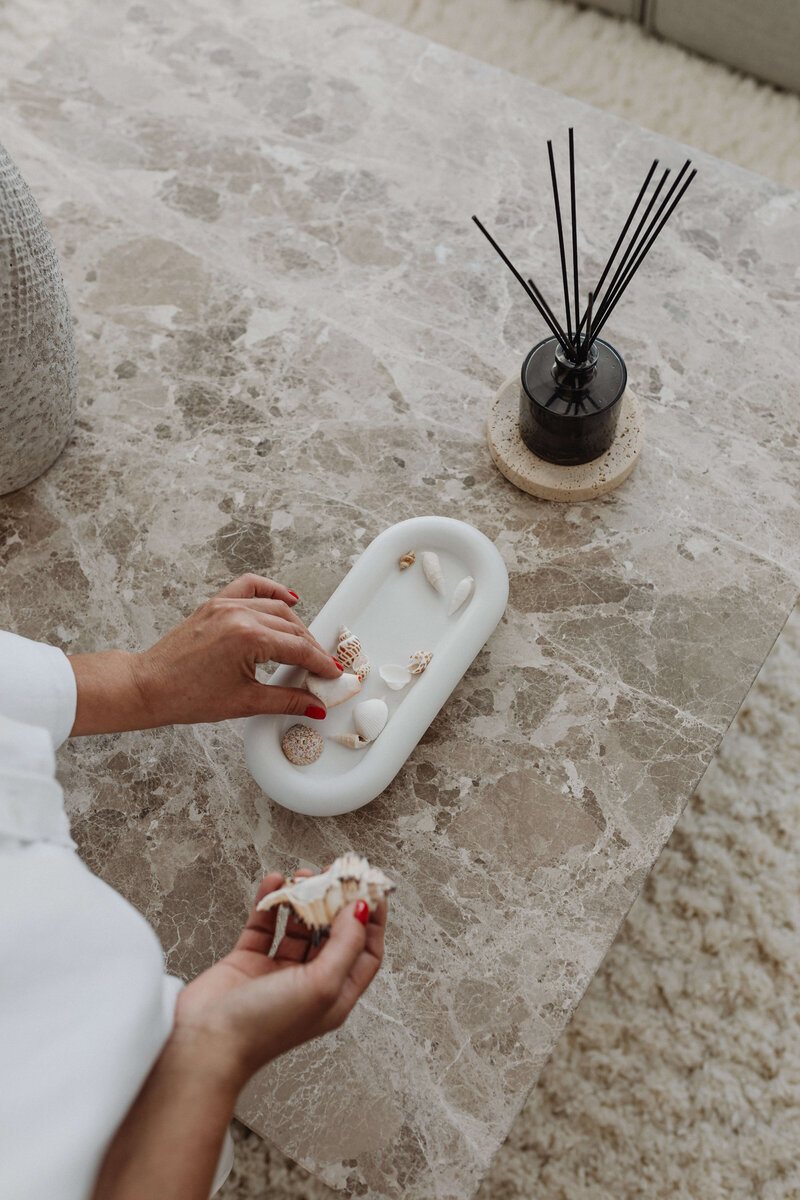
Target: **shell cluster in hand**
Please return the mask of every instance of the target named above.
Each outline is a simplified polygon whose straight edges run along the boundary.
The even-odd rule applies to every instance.
[[[350,852],[335,860],[327,871],[317,876],[294,878],[289,884],[263,898],[257,906],[259,911],[265,911],[282,904],[290,905],[296,916],[314,931],[328,929],[339,911],[354,900],[365,900],[371,913],[395,886],[380,869],[371,866],[365,856]]]

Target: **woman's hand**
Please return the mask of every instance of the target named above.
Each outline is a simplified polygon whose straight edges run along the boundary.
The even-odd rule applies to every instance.
[[[386,918],[385,902],[370,916],[365,901],[348,905],[334,920],[329,937],[314,947],[309,929],[291,915],[274,957],[269,957],[277,919],[277,909],[259,912],[255,905],[233,951],[191,983],[178,996],[173,1037],[228,1065],[239,1088],[265,1063],[296,1046],[340,1027],[376,974],[382,961]],[[283,876],[273,872],[262,881],[255,903],[284,884]]]
[[[152,647],[139,655],[118,651],[70,657],[78,688],[77,714],[71,735],[149,728],[161,725],[207,722],[265,713],[289,713],[323,719],[326,711],[318,699],[304,689],[267,686],[256,680],[256,665],[272,661],[305,667],[314,673],[332,679],[343,669],[316,641],[292,610],[298,598],[285,587],[256,575],[244,575],[226,587]]]
[[[275,931],[276,910],[260,914],[254,908],[233,952],[188,985],[179,995],[174,1029],[128,1114],[108,1148],[95,1185],[93,1200],[144,1200],[169,1196],[171,1200],[207,1200],[223,1138],[241,1087],[259,1067],[290,1048],[341,1025],[378,970],[382,958],[386,908],[382,904],[371,917],[352,903],[336,916],[329,938],[319,947],[312,947],[309,929],[290,918],[274,959],[267,956]],[[270,874],[263,880],[257,898],[283,885],[282,875]]]

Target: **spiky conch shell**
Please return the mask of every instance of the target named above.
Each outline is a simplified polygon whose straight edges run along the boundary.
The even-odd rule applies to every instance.
[[[313,930],[324,930],[329,928],[338,912],[353,901],[361,899],[367,903],[370,912],[374,912],[377,905],[396,887],[380,869],[371,866],[366,858],[353,852],[349,852],[334,861],[329,870],[317,876],[293,878],[290,883],[264,897],[257,906],[258,911],[265,911],[282,904],[290,905],[297,917]]]

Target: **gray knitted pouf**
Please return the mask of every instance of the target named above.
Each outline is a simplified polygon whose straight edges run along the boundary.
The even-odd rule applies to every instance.
[[[4,148],[0,144],[0,495],[16,490],[40,475],[58,456],[72,431],[76,413],[77,367],[72,321],[55,248],[30,190]]]

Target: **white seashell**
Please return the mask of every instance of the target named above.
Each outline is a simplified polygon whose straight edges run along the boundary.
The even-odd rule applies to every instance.
[[[401,571],[406,569],[413,565],[416,560],[416,554],[412,551],[408,551],[399,558],[398,562],[399,568]]]
[[[324,746],[323,739],[320,733],[306,725],[297,724],[290,727],[284,734],[281,741],[281,748],[286,758],[295,765],[309,765],[317,760],[321,756]]]
[[[336,656],[343,666],[349,668],[362,683],[369,674],[371,668],[358,637],[351,632],[347,627],[341,626],[339,630]]]
[[[461,580],[456,586],[453,593],[448,611],[448,616],[452,615],[464,604],[471,592],[473,587],[474,581],[473,577],[469,576]]]
[[[396,887],[380,869],[371,866],[365,857],[349,852],[334,861],[329,870],[317,876],[294,878],[289,884],[265,896],[257,906],[259,911],[265,911],[282,904],[290,905],[297,917],[315,931],[328,929],[339,911],[354,900],[363,899],[372,913],[377,906]]]
[[[388,719],[388,707],[383,699],[375,698],[359,703],[354,710],[354,720],[357,731],[364,738],[371,741],[378,737],[385,726]]]
[[[410,656],[408,668],[412,675],[420,675],[432,661],[433,653],[429,651],[416,651]]]
[[[422,564],[424,573],[428,581],[435,591],[444,595],[444,580],[441,565],[438,556],[433,552],[427,551],[422,554]]]
[[[343,666],[350,667],[363,652],[362,645],[358,637],[351,632],[346,626],[340,626],[338,636],[336,651],[336,656]]]
[[[307,672],[304,682],[305,688],[318,698],[329,709],[348,700],[361,690],[361,682],[355,675],[346,672],[333,679],[327,679]]]
[[[356,733],[352,733],[341,735],[333,735],[333,740],[351,749],[362,749],[370,744],[369,740]]]
[[[378,669],[380,676],[389,688],[393,690],[400,690],[406,686],[411,680],[411,673],[408,668],[400,665],[393,664],[389,664]]]

